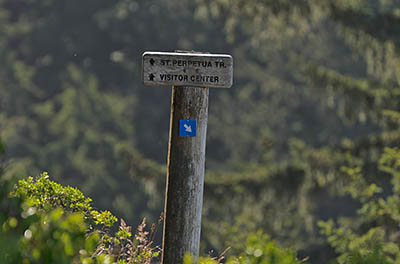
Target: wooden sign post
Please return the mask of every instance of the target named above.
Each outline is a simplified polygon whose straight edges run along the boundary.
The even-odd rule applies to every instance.
[[[231,55],[193,53],[145,52],[142,57],[142,77],[145,85],[172,85],[172,94],[168,157],[168,166],[165,199],[163,249],[162,264],[174,264],[183,263],[184,253],[190,253],[194,256],[196,263],[199,253],[204,179],[206,139],[208,112],[208,103],[209,87],[218,88],[231,88],[233,80],[233,64]]]

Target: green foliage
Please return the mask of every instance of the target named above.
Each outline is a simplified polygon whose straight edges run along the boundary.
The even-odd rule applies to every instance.
[[[50,180],[47,172],[43,172],[37,179],[30,177],[26,180],[20,180],[15,190],[11,195],[13,197],[17,197],[23,200],[27,200],[30,205],[41,210],[47,211],[59,207],[70,212],[79,212],[84,213],[87,223],[90,224],[102,225],[105,227],[112,227],[117,220],[118,219],[108,211],[99,211],[92,209],[92,199],[85,197],[81,191],[75,188],[69,186],[65,187],[55,182]]]
[[[400,221],[400,213],[399,206],[400,202],[399,193],[399,168],[400,152],[398,148],[385,148],[384,152],[379,160],[379,166],[380,170],[386,172],[392,177],[390,194],[382,195],[382,188],[377,187],[376,183],[368,183],[359,164],[354,164],[350,167],[344,167],[343,170],[349,177],[349,181],[345,188],[345,192],[360,201],[361,206],[357,213],[357,217],[341,217],[336,224],[333,220],[319,222],[320,230],[326,237],[331,246],[339,253],[338,263],[397,263],[400,259],[399,237],[396,235],[399,231]]]
[[[260,97],[268,88],[273,102],[279,101],[278,92],[272,92],[275,85],[289,94],[283,100],[291,105],[285,108],[283,101],[277,111],[272,111],[279,119],[284,131],[279,131],[279,125],[266,131],[264,141],[259,140],[260,153],[267,158],[247,165],[241,165],[235,174],[226,170],[209,175],[209,191],[214,203],[204,211],[210,214],[209,219],[223,211],[227,216],[208,221],[206,228],[211,233],[221,230],[225,237],[233,230],[252,230],[261,228],[283,244],[308,251],[312,263],[325,263],[336,254],[350,256],[360,251],[363,258],[375,258],[374,248],[382,243],[383,258],[395,259],[398,229],[397,216],[398,198],[396,192],[397,170],[390,166],[382,165],[382,158],[400,145],[398,114],[400,110],[399,85],[398,15],[393,15],[400,5],[394,1],[375,0],[369,1],[250,1],[238,0],[230,1],[228,8],[222,0],[212,2],[202,1],[211,10],[216,6],[229,14],[225,22],[226,30],[235,37],[246,36],[250,47],[246,59],[254,51],[255,60],[240,60],[248,63],[238,71],[253,80],[263,77],[258,85],[243,84],[240,94],[248,97],[244,101],[253,105],[239,104],[245,110],[252,109],[253,116],[241,119],[247,121],[261,112],[267,117],[268,110],[255,110],[257,99],[248,95],[253,93]],[[327,241],[318,234],[320,219],[334,219],[325,223],[324,230],[329,233]],[[273,144],[286,145],[281,156]],[[209,242],[217,244],[221,242],[214,236],[210,235]],[[278,140],[284,134],[287,143],[280,144]],[[234,108],[238,106],[230,100],[226,100]],[[260,122],[272,124],[272,118]],[[246,208],[238,208],[237,204],[247,204]],[[249,134],[256,137],[254,128]],[[309,107],[304,107],[303,102],[308,102]],[[285,110],[290,113],[286,119]],[[222,204],[214,209],[215,204]],[[290,89],[292,83],[296,88]]]
[[[60,208],[53,210],[46,214],[39,214],[36,220],[24,231],[24,235],[20,240],[20,244],[23,262],[36,263],[104,263],[100,261],[98,262],[91,258],[99,240],[99,234],[94,232],[87,236],[86,231],[87,226],[84,221],[84,217],[82,213],[74,213],[65,215],[64,211]],[[28,210],[34,210],[31,206]]]
[[[285,264],[294,264],[307,263],[304,261],[300,261],[296,259],[296,254],[293,250],[281,248],[282,247],[277,246],[275,242],[271,240],[268,236],[264,235],[260,232],[253,234],[249,235],[247,242],[245,246],[245,252],[239,255],[237,258],[229,260],[228,263],[253,263],[272,264],[276,264],[280,263]]]
[[[160,257],[161,250],[158,246],[154,245],[154,237],[156,229],[156,225],[153,224],[149,232],[145,230],[146,224],[144,219],[138,227],[132,239],[131,227],[126,225],[126,224],[121,218],[121,223],[119,227],[119,230],[114,237],[104,235],[99,246],[97,248],[96,254],[104,254],[113,256],[120,264],[137,263],[149,264]],[[160,224],[161,220],[160,218],[158,225]]]
[[[22,214],[10,217],[1,222],[3,227],[0,231],[0,259],[1,263],[66,263],[104,263],[92,257],[99,240],[98,233],[94,232],[88,236],[86,233],[87,226],[84,221],[84,217],[82,213],[65,214],[61,208],[52,210],[47,213],[39,213],[32,207],[27,207],[19,212]]]
[[[388,264],[392,263],[384,254],[381,249],[379,247],[373,250],[373,251],[366,254],[362,254],[358,252],[353,253],[349,255],[348,260],[346,263],[351,264]]]
[[[65,187],[50,180],[47,173],[43,173],[35,179],[31,176],[26,180],[20,180],[11,194],[11,198],[4,197],[0,200],[2,207],[6,206],[6,210],[0,214],[0,238],[0,263],[95,263],[104,264],[114,260],[120,263],[149,263],[159,256],[160,249],[153,244],[155,225],[151,226],[151,234],[145,230],[145,219],[140,226],[132,239],[131,227],[122,220],[119,229],[114,236],[110,235],[110,229],[118,219],[108,211],[97,211],[92,208],[92,200],[84,196],[80,190],[70,187]]]
[[[240,245],[242,252],[237,256],[228,257],[227,264],[296,264],[307,263],[305,259],[301,261],[296,258],[296,253],[292,250],[279,247],[279,246],[266,235],[261,232],[259,232],[252,234],[248,235],[246,242],[241,246]],[[200,257],[197,263],[204,264],[214,264],[221,263],[225,256],[221,256],[217,258],[204,258]],[[193,258],[189,255],[185,255],[184,264],[193,264]]]
[[[207,154],[206,199],[203,221],[204,248],[221,248],[228,242],[261,228],[280,244],[302,250],[313,262],[322,263],[335,256],[333,249],[342,249],[337,254],[353,254],[350,248],[367,250],[360,255],[367,256],[374,246],[373,240],[383,241],[383,252],[396,252],[394,245],[385,246],[391,234],[396,234],[397,212],[398,172],[394,153],[400,144],[400,133],[398,125],[400,105],[399,2],[386,0],[300,0],[229,0],[155,0],[89,0],[82,2],[48,0],[44,1],[0,0],[0,136],[8,141],[8,154],[14,163],[7,164],[6,179],[15,174],[21,176],[47,168],[61,183],[77,186],[94,199],[99,208],[108,208],[130,222],[137,221],[146,214],[154,222],[163,206],[166,146],[168,139],[169,89],[148,89],[141,85],[140,55],[145,50],[167,50],[182,49],[229,53],[235,58],[235,88],[211,94]],[[37,207],[40,214],[50,213],[52,206],[61,207],[67,215],[83,209],[84,221],[91,227],[104,226],[107,230],[115,220],[109,212],[96,210],[76,192],[65,187],[61,193],[53,186],[44,186],[26,179],[26,184],[41,191],[55,191],[54,201],[32,194],[35,198],[29,202]],[[328,241],[317,232],[319,219],[333,219]],[[108,241],[103,250],[112,251],[121,239],[128,239],[128,231],[121,229],[119,235]],[[8,205],[2,205],[2,212],[10,212]],[[240,247],[232,249],[239,254]],[[8,192],[0,189],[1,196]],[[10,207],[16,212],[17,204]]]

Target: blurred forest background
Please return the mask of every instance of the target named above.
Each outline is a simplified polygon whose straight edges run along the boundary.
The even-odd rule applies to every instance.
[[[398,205],[400,156],[397,147],[400,142],[400,2],[392,0],[113,0],[58,1],[54,0],[0,0],[0,138],[6,142],[6,177],[24,177],[48,171],[52,178],[63,184],[78,187],[91,197],[100,209],[108,209],[131,225],[138,225],[144,216],[155,223],[163,209],[171,89],[167,87],[144,87],[141,78],[141,56],[144,51],[194,50],[230,54],[234,57],[234,86],[230,89],[211,89],[206,161],[206,175],[202,235],[203,252],[213,249],[220,251],[229,246],[235,247],[245,234],[261,230],[283,246],[297,249],[300,258],[310,256],[310,263],[323,263],[356,246],[351,242],[381,241],[392,256],[398,254],[400,212]]]

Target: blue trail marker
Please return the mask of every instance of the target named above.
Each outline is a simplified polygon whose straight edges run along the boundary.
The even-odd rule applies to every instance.
[[[196,135],[196,120],[180,120],[179,123],[179,136],[184,137],[195,137]]]
[[[233,83],[233,60],[231,55],[225,54],[212,54],[180,51],[182,52],[145,52],[142,57],[142,77],[145,85],[167,85],[172,87],[170,126],[165,196],[162,263],[167,264],[183,263],[184,253],[187,252],[191,253],[195,264],[199,256],[204,182],[207,121],[208,119],[209,88],[230,88]]]

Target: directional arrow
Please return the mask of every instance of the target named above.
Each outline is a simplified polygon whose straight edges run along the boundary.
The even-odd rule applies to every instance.
[[[191,133],[192,131],[191,126],[190,126],[186,124],[184,124],[185,131]]]
[[[149,76],[149,80],[152,81],[154,81],[154,77],[156,76],[151,73]]]
[[[150,64],[153,65],[154,65],[155,61],[152,57],[150,60]]]

